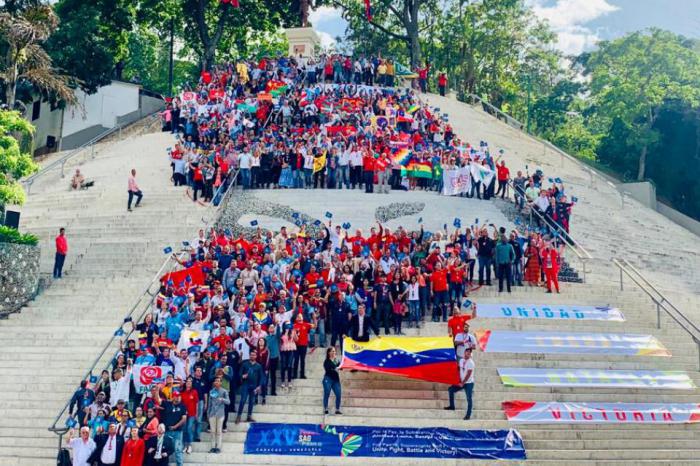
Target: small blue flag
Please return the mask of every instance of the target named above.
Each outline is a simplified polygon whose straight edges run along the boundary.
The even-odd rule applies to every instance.
[[[321,225],[321,221],[320,220],[316,220],[312,223],[317,226]]]
[[[121,327],[114,332],[114,336],[117,337],[123,336],[125,333],[123,329]]]
[[[556,179],[555,177],[555,181],[557,184],[561,184],[562,182],[561,178],[557,177]]]
[[[327,211],[325,214],[325,217],[329,219],[330,219],[334,216],[333,215],[332,213]]]
[[[169,246],[163,249],[164,254],[171,254],[173,250],[172,251],[172,247]]]
[[[578,198],[574,196],[572,198],[572,202],[575,203],[579,202],[578,201]]]
[[[93,384],[97,382],[98,380],[98,376],[94,375],[90,375],[89,380],[90,383]]]
[[[461,220],[459,218],[455,218],[453,222],[453,226],[457,228],[460,228],[461,226]]]
[[[258,225],[258,221],[256,220],[254,220],[250,222],[250,225],[254,227]]]
[[[478,225],[479,223],[479,219],[477,218],[475,218],[475,224]]]
[[[335,248],[335,252],[336,254],[340,254],[341,252],[341,248]]]
[[[447,228],[447,224],[446,222],[443,226],[443,229],[446,230]]]
[[[69,417],[66,421],[66,426],[70,428],[73,428],[77,426],[77,421],[71,417]]]
[[[189,283],[190,282],[192,281],[192,277],[189,275],[187,275],[185,281]]]
[[[299,217],[299,213],[297,212],[293,212],[292,214],[292,218],[298,219]]]
[[[126,424],[127,427],[131,428],[136,427],[136,421],[133,419],[129,419]]]
[[[191,246],[190,245],[189,241],[182,241],[182,245],[185,247]]]
[[[323,287],[325,283],[323,278],[319,278],[316,283],[317,287]]]
[[[515,225],[520,225],[521,223],[521,222],[520,218],[516,217],[514,221]]]
[[[227,228],[224,231],[225,235],[227,236],[231,236],[231,230]]]
[[[421,217],[418,218],[418,223],[421,224],[423,223],[423,218]]]

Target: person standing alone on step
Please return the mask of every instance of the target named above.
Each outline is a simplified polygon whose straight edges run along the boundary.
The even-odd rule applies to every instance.
[[[53,272],[53,278],[55,279],[62,278],[62,269],[64,264],[68,249],[67,241],[65,235],[65,228],[60,228],[59,234],[55,239],[56,251],[55,258],[55,262]]]
[[[464,390],[466,395],[467,405],[466,416],[465,414],[464,420],[469,420],[471,417],[473,402],[472,404],[472,399],[474,384],[474,376],[475,364],[471,358],[472,348],[465,348],[464,357],[459,360],[460,383],[456,385],[453,385],[448,388],[449,401],[449,405],[443,409],[448,410],[455,410],[454,397],[455,393]]]
[[[136,181],[136,170],[132,169],[130,175],[128,179],[128,211],[132,211],[131,205],[134,197],[137,197],[135,207],[140,207],[140,203],[143,196],[142,190],[141,192]]]

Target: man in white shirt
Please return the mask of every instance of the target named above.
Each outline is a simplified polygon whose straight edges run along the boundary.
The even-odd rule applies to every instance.
[[[241,361],[246,361],[250,359],[250,348],[245,338],[245,332],[240,332],[239,337],[234,341],[233,346],[235,351],[240,355]]]
[[[357,184],[361,189],[362,185],[362,152],[355,147],[350,153],[349,163],[350,165],[350,181],[353,190]]]
[[[90,432],[89,427],[85,426],[80,429],[80,434],[79,438],[73,438],[75,433],[74,429],[69,430],[68,445],[73,451],[73,466],[89,466],[88,460],[96,448],[94,440],[90,438]]]
[[[348,147],[347,149],[339,151],[338,160],[338,172],[336,176],[337,179],[338,189],[342,189],[342,185],[345,183],[346,189],[350,189],[349,174],[350,150]]]
[[[110,404],[114,406],[119,399],[128,400],[129,398],[130,380],[132,371],[131,364],[129,360],[126,371],[126,375],[122,373],[122,369],[118,368],[114,370],[114,379],[110,384]]]
[[[457,385],[453,385],[448,388],[449,401],[449,405],[443,409],[448,410],[455,410],[454,399],[454,394],[464,389],[466,395],[467,405],[467,411],[464,420],[469,420],[472,412],[472,399],[474,384],[474,375],[475,365],[471,357],[472,350],[469,348],[465,348],[464,357],[459,359],[460,383]]]
[[[240,169],[241,179],[244,189],[250,189],[252,160],[252,155],[247,149],[239,154],[238,165]]]

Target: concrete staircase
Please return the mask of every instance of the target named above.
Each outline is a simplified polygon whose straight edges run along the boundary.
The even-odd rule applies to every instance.
[[[482,288],[472,297],[479,302],[614,305],[623,309],[627,322],[506,320],[478,318],[472,328],[647,333],[657,336],[673,353],[672,358],[491,353],[476,353],[475,411],[471,421],[462,421],[462,411],[444,412],[447,393],[442,385],[362,373],[343,373],[343,416],[323,416],[321,400],[322,350],[317,350],[307,358],[307,380],[295,380],[295,390],[269,398],[266,406],[256,406],[254,418],[262,422],[317,423],[410,427],[435,426],[469,429],[497,429],[511,427],[501,411],[500,402],[511,399],[543,401],[699,402],[699,391],[547,388],[507,388],[502,385],[495,370],[500,367],[642,369],[685,370],[700,385],[697,347],[681,329],[662,317],[662,328],[657,330],[655,308],[643,293],[628,286],[621,292],[610,258],[624,255],[666,289],[674,290],[670,297],[697,320],[700,254],[695,236],[656,213],[628,199],[623,207],[617,190],[569,160],[544,149],[542,145],[469,105],[431,95],[429,101],[451,115],[456,132],[474,142],[484,138],[495,148],[505,147],[510,169],[542,167],[546,176],[561,176],[580,200],[572,220],[572,233],[594,256],[587,284],[563,284],[561,295],[545,295],[542,289],[516,288],[511,295],[498,295],[493,288]],[[170,136],[159,134],[121,142],[82,167],[87,176],[97,178],[98,186],[86,192],[68,193],[65,179],[36,183],[22,217],[26,230],[38,232],[45,247],[43,270],[50,273],[54,238],[59,226],[66,226],[70,249],[65,278],[53,285],[28,307],[0,324],[5,349],[0,355],[0,397],[3,401],[0,419],[0,465],[53,465],[57,441],[55,435],[46,430],[135,299],[154,274],[163,258],[162,247],[192,236],[200,222],[201,208],[185,200],[183,192],[169,186],[164,148],[171,144]],[[696,425],[543,425],[520,426],[531,464],[672,465],[700,463],[700,431]],[[393,458],[385,459],[242,455],[247,425],[230,422],[222,454],[210,455],[207,435],[185,459],[188,464],[352,465],[489,464],[494,462]],[[124,204],[127,170],[135,165],[145,196],[144,207],[127,215]],[[425,209],[435,218],[470,217],[479,206],[470,204],[466,208],[435,202]],[[320,216],[334,199],[316,191],[304,201],[304,208]],[[416,335],[445,335],[445,325],[428,323],[423,329],[405,332]],[[400,200],[393,194],[385,201],[426,201],[424,193],[401,193]],[[272,201],[300,206],[279,194]],[[370,225],[374,208],[367,209],[365,224]],[[368,197],[360,192],[351,195],[361,201]],[[464,400],[458,396],[458,409],[464,409]],[[400,218],[396,223],[411,225]]]
[[[638,357],[487,353],[477,352],[474,356],[476,366],[475,409],[471,421],[462,420],[465,404],[463,396],[457,395],[457,412],[445,412],[442,408],[447,405],[447,391],[443,385],[366,373],[342,373],[343,401],[343,416],[323,416],[321,379],[324,349],[317,349],[307,359],[307,380],[294,380],[295,389],[287,393],[279,391],[278,397],[268,397],[266,406],[256,405],[253,418],[260,422],[302,423],[410,427],[447,427],[459,429],[502,429],[511,427],[501,409],[501,401],[508,400],[590,402],[698,402],[699,390],[677,390],[597,388],[510,388],[503,386],[496,371],[498,367],[574,368],[685,370],[700,385],[697,348],[680,329],[667,324],[657,331],[655,310],[641,293],[633,290],[622,292],[612,286],[574,284],[565,285],[561,295],[547,295],[537,288],[516,288],[511,295],[499,295],[494,288],[482,289],[474,298],[483,303],[615,304],[623,309],[627,322],[580,321],[576,322],[477,318],[471,328],[522,330],[566,330],[588,332],[634,333],[654,334],[674,355],[670,358]],[[582,464],[629,465],[643,463],[663,465],[700,464],[699,446],[700,432],[696,425],[653,426],[649,425],[542,425],[515,425],[523,436],[530,464]],[[324,465],[359,464],[385,465],[406,464],[486,464],[482,461],[387,458],[294,457],[257,455],[242,455],[247,424],[234,425],[230,421],[222,455],[210,455],[206,436],[186,458],[188,464],[265,464]],[[421,330],[404,330],[409,335],[437,336],[446,334],[446,324],[427,323]]]
[[[85,176],[96,181],[95,186],[85,191],[68,191],[68,182],[73,170],[66,171],[67,177],[62,179],[59,171],[49,173],[35,182],[22,213],[21,229],[39,235],[42,247],[41,270],[49,278],[53,267],[54,239],[60,227],[65,227],[69,246],[63,279],[50,281],[48,288],[18,313],[0,322],[0,335],[4,348],[0,355],[0,398],[2,402],[0,421],[0,465],[15,464],[37,465],[55,464],[57,436],[47,430],[86,372],[164,261],[163,247],[170,245],[177,249],[181,241],[190,238],[201,223],[204,208],[187,200],[183,188],[175,188],[170,183],[165,148],[172,145],[172,136],[164,133],[142,135],[134,134],[122,140],[103,145],[93,159],[89,157],[80,167]],[[140,186],[144,193],[143,206],[131,212],[126,211],[126,187],[128,171],[135,167]],[[116,349],[112,346],[98,365],[98,372],[106,365]]]

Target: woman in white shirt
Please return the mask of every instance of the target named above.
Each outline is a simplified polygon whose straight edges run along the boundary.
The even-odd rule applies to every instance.
[[[409,311],[409,328],[413,328],[414,322],[416,328],[420,328],[419,322],[420,318],[420,300],[419,291],[420,287],[418,283],[416,275],[412,275],[406,289]]]

